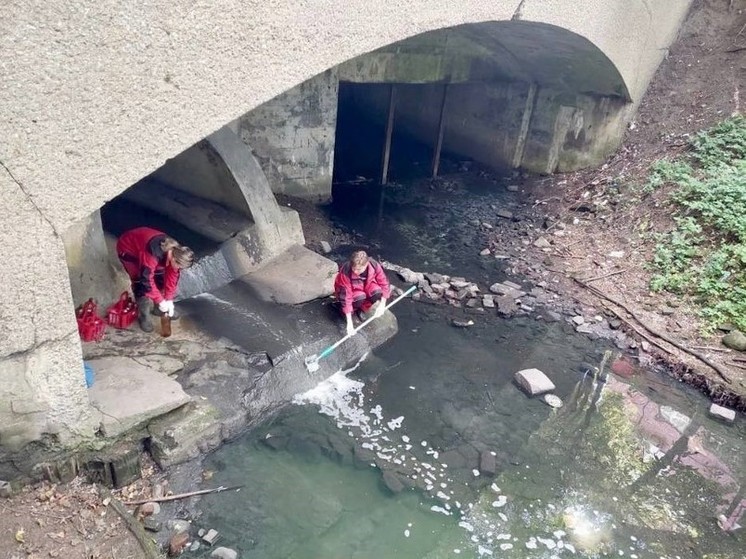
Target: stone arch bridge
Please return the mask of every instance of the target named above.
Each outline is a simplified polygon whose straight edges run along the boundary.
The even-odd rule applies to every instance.
[[[546,171],[592,164],[614,149],[689,8],[690,0],[396,0],[373,2],[369,0],[256,0],[209,2],[178,0],[131,3],[106,0],[96,3],[18,0],[5,5],[1,31],[0,138],[0,253],[5,261],[3,288],[0,297],[0,453],[17,451],[50,435],[64,446],[92,437],[94,427],[82,378],[81,348],[72,311],[73,301],[63,238],[71,227],[172,158],[229,123],[251,144],[263,164],[284,146],[263,145],[261,135],[246,128],[242,115],[271,106],[273,99],[320,75],[334,92],[340,82],[460,83],[473,89],[500,82],[513,97],[511,124],[477,131],[488,143],[466,147],[475,158],[500,157],[506,162]],[[329,187],[327,182],[280,183],[279,190],[320,198]],[[469,107],[475,90],[464,91],[460,106]],[[581,148],[575,151],[565,139],[572,131]],[[511,131],[489,145],[496,128]],[[532,120],[525,110],[548,109]],[[561,142],[551,143],[559,129]],[[545,150],[537,148],[546,135]]]

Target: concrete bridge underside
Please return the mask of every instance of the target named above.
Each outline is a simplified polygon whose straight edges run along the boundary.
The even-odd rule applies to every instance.
[[[93,4],[19,0],[6,5],[0,29],[3,81],[0,87],[0,193],[0,250],[6,262],[4,287],[0,299],[0,446],[19,449],[36,440],[69,445],[91,437],[94,428],[81,372],[82,365],[62,236],[65,231],[167,161],[235,119],[332,67],[355,74],[356,66],[338,66],[375,50],[384,70],[396,73],[396,60],[385,46],[429,32],[471,24],[452,33],[440,61],[456,60],[462,51],[481,51],[464,82],[482,79],[544,84],[564,93],[601,96],[616,99],[625,106],[616,125],[630,117],[685,16],[692,0],[651,1],[647,0],[460,0],[394,0],[387,2],[324,0],[302,3],[278,0],[208,3],[174,0],[135,5],[107,0]],[[392,74],[382,73],[377,81],[392,81]],[[375,81],[373,69],[366,69],[366,80]]]

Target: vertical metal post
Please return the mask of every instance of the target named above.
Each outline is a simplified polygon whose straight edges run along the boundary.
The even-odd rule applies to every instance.
[[[380,193],[378,217],[378,228],[381,224],[383,215],[385,187],[387,183],[390,158],[390,152],[393,133],[394,119],[396,99],[396,89],[395,84],[390,84],[389,100],[387,124],[382,166],[380,186]]]
[[[432,165],[432,178],[437,178],[439,167],[441,151],[444,136],[445,110],[449,83],[445,83],[443,88],[443,92],[439,118],[438,130],[436,142],[434,150]]]
[[[387,185],[390,157],[390,151],[393,132],[394,118],[396,98],[396,89],[395,84],[391,84],[390,86],[387,123],[381,176],[381,185]]]

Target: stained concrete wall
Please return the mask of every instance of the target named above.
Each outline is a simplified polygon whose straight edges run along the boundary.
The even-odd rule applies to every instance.
[[[81,373],[81,360],[61,232],[208,134],[289,89],[349,59],[423,32],[465,23],[510,20],[534,21],[564,28],[594,44],[617,69],[633,102],[639,101],[692,0],[653,2],[642,0],[504,0],[489,2],[481,0],[393,0],[387,3],[364,0],[319,0],[309,3],[258,0],[230,3],[196,3],[186,0],[162,0],[133,4],[111,0],[78,4],[21,0],[5,5],[0,27],[0,63],[4,80],[0,92],[0,179],[1,253],[15,268],[0,297],[0,316],[4,335],[0,338],[0,377],[10,383],[0,388],[0,444],[17,446],[39,439],[44,432],[67,444],[93,433]],[[15,412],[9,402],[35,399],[42,400],[45,409],[33,416]],[[4,429],[20,420],[22,425],[10,434]]]
[[[77,306],[92,297],[102,310],[107,308],[121,293],[129,287],[129,283],[122,283],[121,276],[118,272],[118,261],[110,256],[103,231],[100,213],[97,211],[67,229],[62,236],[70,280],[73,302]],[[116,260],[117,270],[113,265]]]
[[[200,141],[168,161],[148,178],[199,197],[210,200],[234,210],[251,218],[247,201],[237,186],[235,179],[227,168],[221,158],[207,141]]]
[[[497,168],[519,167],[539,174],[571,170],[600,162],[615,149],[623,131],[630,107],[622,98],[616,97],[573,94],[522,82],[494,82],[490,83],[453,83],[448,85],[444,116],[443,151]],[[435,145],[445,84],[396,84],[395,128],[426,144]],[[365,110],[382,128],[386,118],[389,96],[387,85],[372,87],[356,84],[346,90],[345,100]]]
[[[331,69],[281,94],[239,118],[233,126],[237,133],[252,149],[268,179],[273,192],[299,196],[319,200],[327,200],[330,194],[333,168],[338,86],[337,69]]]

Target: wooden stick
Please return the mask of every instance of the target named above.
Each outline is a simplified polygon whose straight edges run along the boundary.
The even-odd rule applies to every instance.
[[[746,46],[738,46],[740,47],[735,47],[727,50],[724,52],[731,53],[739,52],[745,50],[746,50]]]
[[[227,487],[221,486],[217,488],[202,490],[159,498],[146,499],[135,501],[123,502],[127,506],[134,506],[152,502],[165,502],[182,499],[194,496],[221,492],[226,491],[239,489],[243,487],[243,485]]]
[[[731,349],[706,346],[691,346],[692,349],[705,350],[715,351],[717,352],[730,353]]]
[[[739,362],[746,363],[746,359],[742,358],[733,358],[732,360],[736,362]]]
[[[731,366],[736,367],[742,369],[746,369],[746,365],[743,365],[735,363],[731,363]]]
[[[679,343],[648,325],[626,306],[620,302],[605,294],[593,286],[587,284],[576,278],[572,278],[578,283],[599,297],[608,301],[624,310],[644,328],[654,336],[664,341],[686,353],[693,356],[717,372],[722,379],[730,385],[732,382],[724,368],[713,362],[705,356]],[[646,337],[650,341],[668,353],[672,353],[668,349],[653,341]],[[629,322],[614,309],[610,309],[617,316],[629,324]]]
[[[620,274],[621,274],[627,271],[626,269],[623,269],[616,271],[602,275],[593,277],[587,279],[577,280],[577,281],[582,283],[585,282],[595,281],[601,279],[602,279]]]

